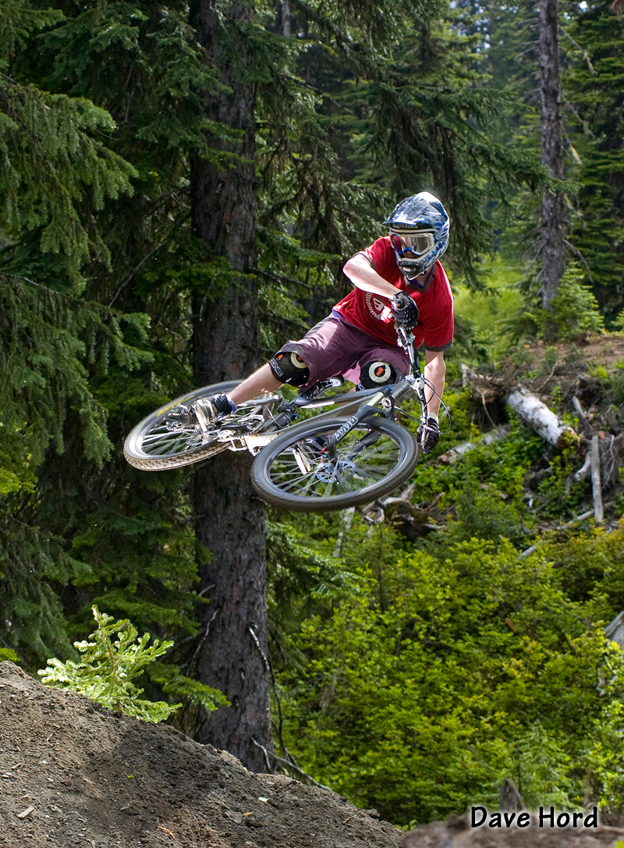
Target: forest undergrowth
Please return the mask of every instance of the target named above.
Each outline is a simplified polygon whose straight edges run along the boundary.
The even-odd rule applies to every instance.
[[[621,648],[605,636],[605,629],[624,608],[624,482],[621,403],[624,398],[624,336],[604,333],[567,342],[517,344],[511,355],[470,364],[481,380],[466,383],[465,346],[451,357],[445,400],[452,411],[452,427],[432,456],[421,461],[408,488],[371,506],[334,515],[314,515],[291,522],[282,514],[273,516],[271,554],[273,642],[280,716],[284,716],[279,739],[317,779],[402,825],[432,821],[479,802],[495,809],[504,780],[513,780],[528,808],[552,804],[563,810],[599,803],[607,820],[617,820],[622,806],[622,752],[624,669]],[[561,451],[549,446],[504,404],[505,396],[519,383],[538,395],[580,438]],[[574,478],[584,461],[592,432],[600,436],[604,521],[595,523],[591,481]],[[292,569],[309,584],[305,595],[292,594]],[[451,448],[468,441],[476,445],[456,460]],[[483,436],[500,431],[501,439],[486,445]],[[576,397],[585,421],[572,404]]]

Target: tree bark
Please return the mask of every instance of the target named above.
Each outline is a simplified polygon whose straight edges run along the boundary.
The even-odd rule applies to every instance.
[[[250,5],[232,3],[219,10],[226,22],[224,26],[215,10],[216,0],[194,0],[189,14],[200,42],[227,89],[205,93],[206,117],[241,133],[238,141],[207,137],[212,149],[237,156],[213,161],[196,157],[191,168],[192,221],[195,234],[203,239],[212,253],[225,259],[239,276],[227,274],[226,282],[218,278],[194,297],[194,367],[197,386],[244,377],[258,365],[259,337],[257,281],[242,276],[255,267],[256,202],[254,164],[255,153],[254,86],[244,79],[252,61],[242,33],[252,14]],[[198,467],[195,479],[196,538],[212,553],[208,563],[200,565],[201,590],[210,601],[202,608],[198,670],[199,680],[223,691],[232,705],[203,715],[197,734],[198,741],[232,752],[251,771],[265,771],[265,757],[254,741],[273,752],[269,705],[270,684],[267,654],[266,554],[264,508],[252,490],[249,473],[251,458],[246,454],[226,453]]]
[[[558,0],[540,0],[539,13],[539,32],[541,111],[541,162],[548,170],[552,178],[563,179],[563,145],[558,28]],[[563,194],[545,191],[542,200],[542,270],[543,306],[548,308],[559,287],[565,268],[565,254],[564,211]]]
[[[289,0],[283,0],[281,7],[281,13],[282,35],[285,37],[290,37],[291,33],[291,17]]]

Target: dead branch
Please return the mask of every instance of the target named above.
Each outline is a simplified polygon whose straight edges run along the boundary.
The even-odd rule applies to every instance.
[[[603,523],[603,506],[601,492],[600,457],[600,436],[597,434],[592,437],[591,448],[591,471],[592,491],[594,506],[594,514],[596,523]]]
[[[587,419],[581,406],[580,402],[576,396],[573,396],[572,400],[572,404],[580,419],[586,433],[591,434],[593,433],[593,429],[591,425]]]
[[[583,513],[557,528],[555,529],[562,530],[569,529],[581,522],[590,518],[594,515],[595,510],[593,509]]]
[[[592,463],[591,450],[588,450],[586,454],[584,462],[581,468],[576,472],[572,476],[572,480],[577,483],[583,480],[585,480],[590,476]]]

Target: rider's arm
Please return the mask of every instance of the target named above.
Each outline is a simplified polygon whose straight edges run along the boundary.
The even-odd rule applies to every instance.
[[[431,390],[427,389],[425,394],[427,399],[428,408],[428,412],[438,415],[440,406],[440,399],[443,393],[445,385],[445,375],[446,367],[444,357],[444,351],[433,351],[425,348],[425,361],[424,376],[433,386],[437,395],[432,395]]]
[[[376,272],[367,257],[360,252],[348,260],[343,269],[345,274],[355,286],[361,290],[381,295],[387,298],[392,298],[399,290]]]

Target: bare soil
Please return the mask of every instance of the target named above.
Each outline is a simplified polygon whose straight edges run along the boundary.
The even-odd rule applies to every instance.
[[[624,335],[619,334],[602,333],[581,338],[574,344],[560,343],[550,346],[540,341],[516,350],[513,357],[499,364],[503,377],[510,385],[519,380],[532,391],[539,395],[547,395],[555,384],[559,384],[566,396],[588,380],[588,372],[599,366],[611,371],[624,361]],[[529,379],[526,372],[530,369],[537,375]],[[526,362],[522,362],[523,350],[526,356]]]
[[[467,816],[424,825],[406,834],[379,819],[375,811],[361,811],[341,796],[280,775],[252,774],[228,753],[195,742],[170,726],[148,724],[114,714],[80,695],[44,687],[11,662],[0,663],[0,847],[71,848],[90,845],[94,848],[247,848],[439,848],[613,848],[624,839],[624,830],[607,827],[571,830],[470,827]]]
[[[229,754],[195,742],[169,726],[148,724],[112,713],[82,696],[44,687],[11,662],[0,663],[0,847],[115,848],[237,848],[273,846],[281,848],[399,848],[402,832],[377,818],[375,812],[362,811],[338,795],[280,775],[252,774]]]

